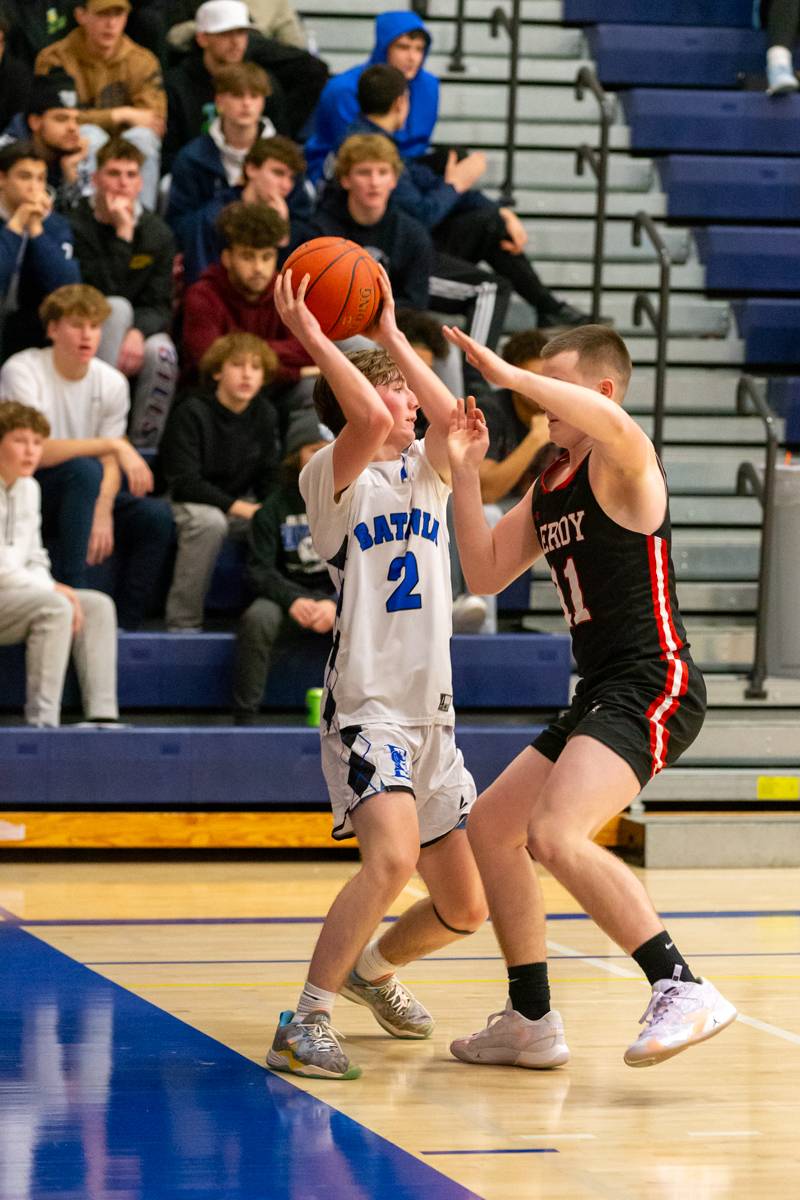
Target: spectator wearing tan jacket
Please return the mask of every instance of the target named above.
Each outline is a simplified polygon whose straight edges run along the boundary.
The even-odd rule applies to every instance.
[[[144,154],[142,204],[152,211],[156,206],[160,168],[161,140],[165,131],[166,99],[159,62],[152,53],[133,42],[124,32],[131,5],[128,0],[86,0],[85,5],[74,9],[78,27],[66,37],[41,51],[36,59],[35,73],[46,74],[55,67],[61,67],[74,79],[78,94],[82,132],[89,143],[90,167],[93,171],[96,152],[113,134],[121,133]]]

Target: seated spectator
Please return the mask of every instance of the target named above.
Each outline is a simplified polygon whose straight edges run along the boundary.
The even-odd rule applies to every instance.
[[[74,10],[76,6],[76,0],[2,0],[2,6],[9,24],[9,45],[14,55],[32,71],[35,59],[44,48],[65,37],[75,26]]]
[[[301,21],[288,0],[248,0],[249,24],[265,38],[275,40],[283,45],[305,50],[308,46],[308,40]],[[171,6],[178,21],[169,29],[168,38],[170,46],[177,50],[186,50],[197,30],[195,15],[196,0],[173,0]],[[182,8],[191,15],[183,20]]]
[[[193,225],[191,239],[184,241],[184,281],[186,285],[195,282],[205,268],[218,260],[222,247],[216,225],[217,218],[224,207],[236,200],[248,203],[265,203],[290,224],[287,238],[296,244],[311,236],[307,223],[312,211],[312,204],[308,193],[304,174],[305,161],[301,151],[290,139],[277,135],[257,140],[246,154],[243,165],[243,181],[238,185],[221,191],[201,209]]]
[[[330,441],[330,432],[321,428],[313,410],[303,410],[291,415],[279,485],[268,497],[251,520],[248,541],[247,579],[255,598],[238,623],[233,688],[234,722],[239,725],[256,724],[267,680],[273,648],[291,630],[304,630],[307,636],[330,638],[336,611],[336,593],[326,564],[318,555],[311,540],[304,503],[298,485],[299,473],[317,450]]]
[[[271,122],[262,116],[265,98],[269,92],[269,82],[264,71],[253,63],[243,63],[217,71],[214,77],[214,97],[218,115],[212,121],[207,132],[184,145],[173,162],[168,206],[166,219],[174,230],[180,251],[191,244],[195,225],[210,206],[216,210],[219,194],[242,184],[244,158],[257,139],[273,137],[275,130]]]
[[[558,450],[549,440],[547,416],[542,409],[526,396],[504,390],[486,391],[480,397],[479,401],[489,432],[489,449],[480,469],[481,494],[484,504],[500,505],[504,510],[513,506],[527,492],[534,480],[557,456]],[[501,351],[505,361],[525,371],[539,373],[541,366],[541,352],[548,339],[539,329],[533,329],[512,334]]]
[[[96,358],[103,323],[111,313],[102,294],[85,284],[60,288],[44,300],[39,312],[53,346],[45,349],[28,349],[13,356],[0,369],[0,398],[14,399],[40,410],[47,418],[53,434],[45,444],[38,478],[42,492],[44,538],[53,559],[53,574],[59,581],[77,589],[86,587],[88,567],[104,562],[116,550],[117,577],[113,589],[120,626],[136,630],[157,605],[159,590],[172,551],[174,528],[168,503],[144,495],[154,487],[150,469],[125,438],[129,405],[128,382],[119,371]]]
[[[194,44],[183,60],[166,74],[169,105],[167,150],[169,162],[180,147],[207,130],[214,115],[213,77],[219,70],[245,61],[255,62],[267,72],[270,85],[264,111],[278,132],[297,138],[313,111],[328,76],[326,65],[302,48],[288,45],[256,33],[251,23],[247,5],[239,0],[208,0],[197,9],[195,20],[178,27],[188,43],[194,36]]]
[[[197,632],[202,628],[204,603],[214,566],[225,537],[241,540],[247,536],[252,519],[275,485],[279,457],[276,410],[262,390],[278,364],[274,354],[263,340],[248,333],[233,333],[215,340],[200,363],[201,387],[182,400],[169,419],[159,457],[159,468],[167,486],[178,533],[178,551],[166,608],[167,629],[171,632]]]
[[[471,154],[457,162],[455,152],[451,150],[443,177],[420,159],[408,159],[397,182],[392,201],[424,224],[431,231],[435,247],[448,254],[457,255],[473,263],[486,262],[534,309],[539,327],[574,326],[589,323],[592,318],[560,300],[542,283],[524,252],[528,234],[513,209],[498,206],[474,186],[486,167],[483,154]],[[395,141],[406,122],[410,104],[408,83],[402,72],[388,65],[376,65],[363,72],[358,81],[358,98],[362,115],[351,127],[351,133],[381,134]]]
[[[0,547],[0,645],[26,643],[26,688],[25,719],[30,726],[57,727],[60,723],[61,700],[70,651],[74,658],[85,716],[91,724],[116,725],[118,716],[116,688],[117,630],[113,603],[106,594],[90,590],[77,591],[53,578],[47,553],[42,546],[40,489],[33,476],[41,458],[44,440],[49,435],[49,423],[39,410],[16,402],[0,403],[0,524],[5,532]]]
[[[224,246],[220,263],[212,265],[186,293],[183,316],[183,353],[189,376],[218,337],[237,331],[252,333],[267,342],[278,360],[274,372],[276,400],[280,407],[283,433],[290,409],[310,404],[314,379],[318,372],[305,350],[282,322],[275,307],[274,294],[277,247],[286,236],[287,225],[273,209],[263,204],[236,202],[223,210],[218,220],[218,227]]]
[[[122,132],[144,154],[142,202],[150,211],[156,209],[160,171],[161,140],[165,132],[166,100],[159,61],[151,52],[136,44],[124,33],[130,6],[129,0],[86,0],[85,6],[77,5],[74,14],[80,26],[66,37],[42,50],[35,61],[36,74],[47,74],[55,67],[61,67],[74,79],[78,93],[82,131],[89,143],[90,169],[95,170],[94,156],[111,135]]]
[[[784,95],[798,90],[800,84],[794,69],[793,52],[800,35],[800,5],[797,0],[761,0],[760,4],[755,0],[754,7],[755,20],[765,27],[768,40],[766,67],[767,71],[767,92],[773,96]]]
[[[42,344],[45,334],[36,312],[44,297],[60,286],[80,281],[80,270],[73,253],[72,232],[65,218],[52,210],[52,200],[47,190],[47,164],[44,158],[29,142],[17,142],[0,149],[0,254],[0,358],[4,359],[21,349]]]
[[[398,305],[424,310],[431,306],[446,312],[468,313],[473,338],[491,346],[496,343],[502,328],[510,291],[505,281],[457,257],[434,251],[430,235],[420,222],[390,202],[403,168],[397,148],[391,138],[381,135],[356,135],[343,142],[335,161],[336,183],[327,185],[309,225],[312,235],[342,236],[364,246],[387,269]]]
[[[88,159],[88,143],[81,133],[74,81],[63,71],[56,69],[45,76],[33,76],[27,106],[24,112],[18,111],[0,140],[1,145],[28,140],[47,163],[47,185],[55,196],[55,210],[65,213],[77,204],[81,197],[92,193]]]
[[[177,353],[168,331],[172,321],[172,275],[175,244],[169,227],[158,215],[142,210],[138,200],[142,187],[142,153],[124,138],[112,138],[99,150],[94,178],[95,194],[92,201],[85,201],[69,216],[84,281],[104,293],[112,311],[104,326],[98,357],[121,371],[128,379],[135,381],[128,433],[132,442],[139,447],[157,447],[173,397],[178,374]]]
[[[9,36],[13,27],[8,15],[0,8],[0,131],[4,130],[13,117],[25,107],[31,82],[30,70],[25,62],[16,57],[9,45]]]
[[[357,89],[359,78],[365,69],[377,63],[386,63],[399,69],[408,81],[410,100],[408,119],[396,139],[401,159],[418,158],[427,153],[438,113],[439,83],[437,77],[422,68],[430,47],[431,38],[421,18],[415,12],[393,11],[377,15],[375,45],[369,59],[331,79],[324,88],[317,108],[313,133],[306,143],[305,150],[310,178],[315,181],[322,177],[327,156],[335,154],[348,128],[359,116]]]

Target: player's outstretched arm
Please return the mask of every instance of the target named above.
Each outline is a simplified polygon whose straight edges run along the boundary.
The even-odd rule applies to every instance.
[[[390,354],[401,370],[430,424],[425,437],[426,451],[432,466],[443,478],[450,479],[446,443],[455,402],[455,398],[443,382],[412,348],[404,334],[398,329],[395,318],[395,304],[388,273],[379,265],[383,301],[379,321],[366,333]]]
[[[292,284],[292,272],[290,268],[278,277],[274,292],[276,308],[281,319],[302,344],[317,365],[331,387],[342,410],[346,424],[337,436],[334,451],[334,486],[337,494],[350,485],[373,459],[392,429],[393,421],[388,409],[375,389],[331,340],[324,335],[318,322],[305,304],[304,299],[310,276],[304,275],[295,294]]]
[[[489,435],[482,415],[471,396],[466,402],[458,400],[452,419],[447,443],[453,486],[453,498],[456,535],[463,572],[470,591],[477,594],[493,594],[502,590],[536,560],[542,553],[532,520],[530,492],[491,529],[486,523],[481,496],[479,469],[488,448]]]
[[[456,328],[444,326],[443,331],[448,340],[463,349],[469,362],[475,365],[488,382],[528,396],[542,408],[585,434],[593,442],[603,459],[627,475],[641,475],[656,465],[652,444],[642,430],[610,395],[595,389],[533,373],[512,366]]]

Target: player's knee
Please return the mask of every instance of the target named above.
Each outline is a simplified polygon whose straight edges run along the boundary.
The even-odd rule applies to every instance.
[[[552,869],[569,856],[572,840],[563,827],[559,827],[558,823],[547,818],[533,821],[528,833],[527,848],[534,859],[547,869]]]
[[[447,921],[460,930],[469,933],[474,932],[482,926],[488,917],[488,908],[485,898],[482,893],[464,900],[459,906],[452,911],[448,907],[447,914]]]
[[[372,878],[373,886],[380,894],[393,899],[405,886],[416,868],[416,854],[413,850],[398,846],[390,849],[383,854],[381,860],[365,866]]]

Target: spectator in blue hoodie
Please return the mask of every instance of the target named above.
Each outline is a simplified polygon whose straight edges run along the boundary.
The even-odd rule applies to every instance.
[[[349,126],[359,117],[360,111],[357,93],[359,78],[365,69],[379,63],[386,63],[399,69],[408,81],[410,103],[407,120],[395,139],[402,159],[419,158],[427,152],[438,114],[439,80],[423,67],[432,39],[421,19],[415,12],[393,11],[377,15],[375,46],[368,60],[331,79],[324,88],[318,105],[314,130],[305,147],[309,177],[315,181],[323,174],[326,157],[337,150]]]
[[[53,202],[47,190],[47,161],[30,142],[17,142],[0,149],[0,310],[0,362],[19,350],[43,344],[44,332],[37,310],[46,295],[63,285],[80,282],[79,265],[73,254],[73,240],[71,228],[65,218],[52,210]]]

